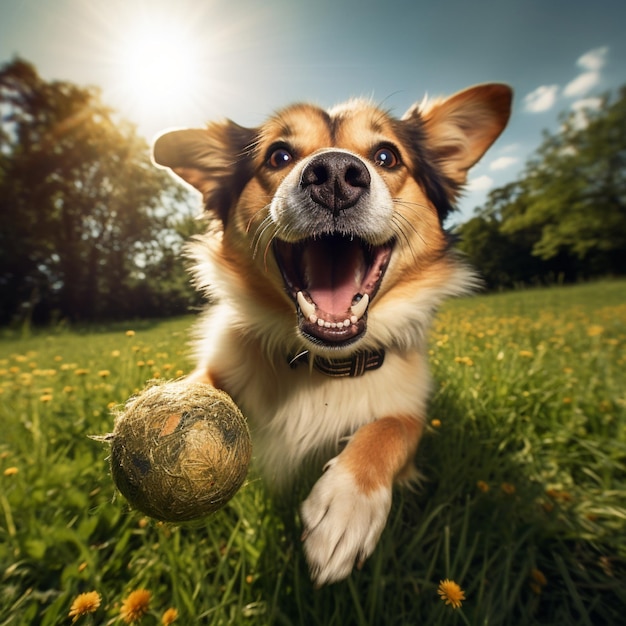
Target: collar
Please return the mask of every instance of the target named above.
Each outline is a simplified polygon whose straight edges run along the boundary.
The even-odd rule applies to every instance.
[[[333,359],[329,359],[318,356],[313,356],[313,367],[318,371],[330,377],[338,378],[349,377],[359,377],[369,371],[375,370],[381,367],[384,361],[385,355],[384,349],[376,351],[365,350],[357,352],[346,358]],[[301,363],[309,363],[309,352],[305,351],[292,358],[288,358],[288,363],[290,367],[294,369]]]

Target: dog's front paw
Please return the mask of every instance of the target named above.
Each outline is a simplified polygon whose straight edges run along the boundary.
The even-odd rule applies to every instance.
[[[318,586],[338,581],[348,576],[355,565],[361,566],[365,559],[371,555],[382,532],[391,506],[391,486],[382,486],[366,492],[360,489],[352,472],[343,466],[340,455],[329,462],[324,473],[314,486],[307,499],[302,504],[301,513],[304,529],[303,535],[304,549],[314,583]]]

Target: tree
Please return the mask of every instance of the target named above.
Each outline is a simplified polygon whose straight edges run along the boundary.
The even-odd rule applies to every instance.
[[[624,131],[626,127],[626,86],[613,103],[607,95],[598,110],[588,109],[574,113],[564,119],[561,132],[552,136],[547,134],[535,158],[528,163],[524,180],[525,200],[524,209],[511,216],[503,223],[503,233],[511,233],[540,228],[540,235],[533,246],[533,254],[545,260],[554,258],[563,253],[588,264],[590,271],[624,271],[623,251],[626,247],[626,141]]]
[[[460,245],[482,271],[491,287],[559,279],[569,280],[606,274],[622,274],[626,272],[626,183],[626,86],[614,101],[608,96],[602,97],[600,108],[578,111],[562,118],[561,132],[554,135],[545,134],[543,143],[526,166],[523,176],[519,180],[492,191],[485,206],[477,210],[476,217],[458,229],[463,241]]]
[[[48,318],[53,312],[74,319],[129,316],[133,293],[160,290],[160,284],[145,285],[146,278],[181,241],[175,229],[187,192],[150,163],[148,147],[130,124],[116,118],[113,111],[102,103],[97,89],[80,87],[66,82],[47,82],[41,79],[32,65],[19,58],[0,69],[0,307],[0,321],[5,322],[15,315],[28,314],[38,319]]]

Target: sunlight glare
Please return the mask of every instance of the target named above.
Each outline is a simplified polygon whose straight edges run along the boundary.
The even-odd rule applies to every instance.
[[[193,96],[194,84],[198,77],[199,42],[195,41],[191,33],[186,31],[183,24],[153,19],[134,26],[129,25],[129,29],[121,39],[118,51],[119,88],[129,110],[133,117],[153,117],[159,114],[178,114],[183,111]]]

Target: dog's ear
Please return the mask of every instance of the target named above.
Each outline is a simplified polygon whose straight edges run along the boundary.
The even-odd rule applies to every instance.
[[[476,86],[460,92],[444,100],[436,101],[424,106],[416,105],[409,110],[403,119],[421,121],[430,153],[434,158],[441,172],[458,186],[463,185],[466,181],[468,171],[483,155],[504,129],[510,116],[512,99],[512,89],[506,85],[494,83]]]
[[[228,121],[211,123],[206,129],[185,129],[166,132],[155,140],[153,148],[153,159],[156,164],[170,169],[185,181],[202,192],[206,209],[213,212],[226,224],[229,210],[252,175],[250,152],[256,136],[255,129],[244,128],[227,119]]]

